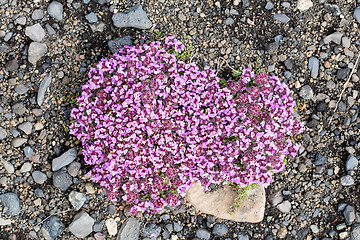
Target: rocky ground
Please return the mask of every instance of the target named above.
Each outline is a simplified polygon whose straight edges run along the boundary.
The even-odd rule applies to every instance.
[[[360,141],[360,111],[358,58],[360,45],[359,37],[360,15],[359,0],[301,0],[297,1],[233,0],[212,1],[190,0],[151,0],[133,1],[111,0],[60,0],[52,2],[48,0],[0,0],[0,162],[0,239],[96,239],[137,239],[136,232],[140,232],[140,239],[360,239],[360,190],[358,165]],[[128,42],[149,42],[155,39],[158,31],[164,36],[190,36],[188,44],[194,46],[194,61],[201,66],[209,65],[219,70],[219,76],[229,77],[229,68],[218,57],[223,57],[232,67],[239,69],[249,66],[259,59],[270,74],[278,75],[289,85],[298,104],[298,115],[308,128],[302,137],[299,158],[289,161],[287,170],[275,176],[274,183],[268,187],[264,221],[256,224],[230,222],[201,214],[189,205],[182,205],[173,211],[156,215],[144,214],[136,218],[130,217],[128,205],[109,202],[103,189],[89,180],[86,173],[90,168],[83,162],[79,142],[67,132],[71,121],[69,114],[82,85],[87,79],[86,71],[103,57],[108,57],[116,47]],[[140,8],[132,9],[144,19],[141,23],[130,21],[124,26],[112,19],[113,15],[133,7],[136,3],[141,4],[146,14]]]

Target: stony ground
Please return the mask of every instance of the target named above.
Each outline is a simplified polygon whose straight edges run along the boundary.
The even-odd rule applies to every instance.
[[[358,165],[360,141],[360,111],[358,58],[360,45],[359,37],[360,15],[359,0],[313,0],[313,5],[304,10],[294,1],[237,0],[207,1],[146,0],[138,1],[106,0],[60,0],[56,3],[46,0],[0,0],[0,162],[0,239],[73,239],[84,236],[88,239],[133,239],[131,235],[140,227],[140,238],[149,239],[360,239],[360,190]],[[268,200],[263,221],[256,224],[230,222],[200,214],[190,206],[183,205],[173,211],[155,215],[145,214],[135,219],[130,217],[128,207],[121,203],[114,204],[108,201],[103,188],[89,180],[86,173],[90,168],[83,162],[78,141],[67,132],[70,121],[69,112],[74,105],[73,98],[80,93],[88,69],[103,57],[111,56],[110,46],[130,41],[140,42],[143,35],[147,43],[154,39],[158,32],[165,36],[190,36],[188,44],[194,46],[194,61],[201,66],[209,65],[219,70],[219,76],[228,77],[230,71],[224,62],[217,63],[222,56],[232,67],[239,69],[249,66],[261,58],[263,67],[273,74],[280,76],[291,88],[298,105],[298,115],[308,128],[301,138],[302,146],[299,157],[289,162],[287,170],[276,175],[274,183],[267,190]],[[124,11],[140,3],[153,24],[150,29],[143,30],[132,27],[118,28],[111,19],[114,13]],[[70,165],[57,164],[65,159]],[[298,1],[306,4],[312,1]]]

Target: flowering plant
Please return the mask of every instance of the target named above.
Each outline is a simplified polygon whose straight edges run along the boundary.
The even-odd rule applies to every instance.
[[[85,162],[95,167],[89,172],[93,179],[106,188],[109,198],[114,201],[121,198],[132,205],[131,212],[135,214],[142,211],[158,212],[165,206],[175,206],[179,204],[179,197],[196,182],[208,189],[210,184],[223,184],[232,183],[244,187],[253,183],[268,185],[272,180],[272,174],[283,170],[285,166],[284,161],[287,156],[295,157],[299,146],[292,141],[292,137],[302,132],[302,125],[293,116],[295,103],[290,95],[290,89],[275,76],[268,77],[265,73],[256,74],[250,69],[244,69],[240,78],[226,82],[228,87],[221,87],[214,70],[206,66],[202,72],[194,63],[186,63],[177,59],[174,53],[181,53],[184,49],[184,45],[173,37],[167,37],[163,44],[159,41],[130,47],[126,46],[109,59],[102,59],[88,74],[89,80],[82,88],[82,95],[77,99],[78,107],[71,110],[71,115],[75,120],[70,127],[70,133],[74,134],[82,142]]]

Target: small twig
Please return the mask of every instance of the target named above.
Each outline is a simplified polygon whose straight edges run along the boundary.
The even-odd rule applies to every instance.
[[[219,64],[220,60],[219,62],[220,59],[223,60],[230,69],[238,73],[242,73],[241,72],[236,70],[229,65],[229,64],[224,58],[220,57],[219,57],[217,61],[217,69],[215,74],[217,74],[219,69]]]
[[[196,58],[197,53],[196,51],[195,54],[191,56],[189,63],[190,61],[190,64],[195,56]]]
[[[330,119],[328,124],[330,125],[334,115],[338,107],[338,105],[341,100],[342,96],[346,89],[349,82],[357,67],[359,61],[360,55],[360,53],[357,58],[353,68],[347,80],[343,86],[343,90],[342,90],[338,100],[334,109],[334,111]]]

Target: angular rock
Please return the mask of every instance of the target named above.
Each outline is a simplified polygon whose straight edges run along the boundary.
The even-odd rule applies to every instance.
[[[20,173],[25,173],[31,171],[32,167],[32,164],[29,162],[25,162],[20,169]]]
[[[60,170],[53,173],[53,182],[54,186],[58,188],[63,191],[65,191],[71,186],[72,182],[72,177],[68,174],[66,170],[62,169],[64,170]]]
[[[198,185],[194,185],[191,189],[186,192],[186,199],[197,209],[203,213],[213,215],[219,218],[225,219],[238,222],[249,222],[254,223],[262,221],[264,216],[265,204],[265,190],[263,186],[259,186],[255,188],[250,189],[247,193],[247,198],[243,200],[242,204],[237,208],[236,208],[234,213],[229,214],[230,208],[233,204],[238,194],[235,190],[228,186],[225,186],[213,192],[204,192],[204,188]]]
[[[29,38],[35,42],[41,42],[45,36],[45,32],[44,30],[39,23],[38,23],[31,26],[26,27],[25,31],[25,35],[29,37]]]
[[[24,149],[24,153],[27,158],[29,158],[33,156],[34,155],[34,151],[33,150],[30,146],[26,146]]]
[[[26,17],[22,16],[18,18],[15,20],[15,23],[21,25],[25,25],[27,20],[26,21]]]
[[[41,83],[38,91],[37,100],[38,105],[41,106],[43,104],[45,96],[45,94],[48,88],[51,83],[52,79],[52,74],[51,72],[45,76]]]
[[[319,61],[316,57],[312,56],[311,58],[310,56],[308,63],[308,67],[310,71],[311,74],[310,74],[312,78],[316,78],[318,76],[319,68]]]
[[[39,184],[43,184],[47,179],[47,175],[44,173],[40,171],[34,171],[32,174],[33,180],[37,183]]]
[[[279,190],[277,191],[271,195],[270,195],[268,199],[269,199],[269,202],[274,206],[275,206],[279,204],[283,201],[283,196],[281,190]]]
[[[118,52],[120,48],[124,47],[125,45],[130,46],[134,45],[133,44],[133,37],[132,37],[128,35],[121,38],[117,38],[113,40],[108,41],[108,46],[112,53],[116,53]]]
[[[71,148],[60,156],[54,159],[53,158],[52,165],[52,171],[57,171],[73,162],[77,156],[77,152],[75,148]]]
[[[68,172],[72,177],[76,177],[80,169],[81,165],[79,162],[72,162],[68,167]]]
[[[146,226],[141,233],[141,236],[144,238],[150,238],[150,237],[155,239],[160,235],[161,231],[161,226],[158,225],[154,223],[150,223],[152,224],[147,224]]]
[[[27,140],[26,138],[14,138],[11,143],[13,147],[19,147],[28,141]]]
[[[9,162],[4,160],[1,160],[1,162],[7,172],[10,174],[14,173],[15,170],[13,165]]]
[[[65,227],[64,225],[57,216],[52,216],[47,219],[44,222],[41,228],[41,232],[45,239],[48,240],[53,240],[55,239],[64,231]]]
[[[13,59],[9,61],[6,65],[6,69],[10,72],[14,72],[18,70],[18,65],[19,67],[17,60],[15,59]]]
[[[86,20],[90,23],[94,23],[98,21],[97,15],[93,12],[90,13],[86,15],[85,16]]]
[[[270,1],[266,3],[265,8],[267,10],[271,10],[273,7],[274,6],[272,2],[270,2]]]
[[[113,22],[114,26],[121,28],[127,27],[131,27],[141,29],[149,29],[152,27],[152,23],[148,18],[146,12],[143,10],[141,5],[138,4],[133,7],[129,8],[127,12],[125,12],[115,13],[112,17]]]
[[[305,11],[312,7],[313,5],[312,1],[310,0],[298,0],[297,3],[297,9],[301,11]]]
[[[72,222],[69,226],[69,229],[72,234],[79,238],[83,238],[89,235],[92,231],[93,226],[94,224],[94,220],[90,215],[85,212],[80,212],[75,216],[73,221]]]
[[[29,89],[28,87],[23,84],[19,84],[15,86],[15,92],[20,95],[26,94]]]
[[[305,99],[311,99],[313,96],[313,92],[312,88],[308,85],[306,85],[301,88],[299,93],[300,97],[304,98]]]
[[[274,15],[274,20],[280,21],[281,23],[285,23],[285,24],[289,22],[290,20],[290,19],[287,15],[280,13],[281,14],[277,13]]]
[[[47,47],[45,44],[36,42],[32,42],[29,47],[28,52],[28,61],[34,65],[36,65],[36,62],[40,60],[47,52]]]
[[[354,183],[354,179],[349,175],[345,175],[347,176],[342,176],[340,179],[340,184],[343,186],[352,186]]]
[[[25,133],[27,135],[31,134],[33,127],[31,122],[26,122],[21,124],[18,126],[18,130],[19,129]]]
[[[325,164],[327,162],[327,158],[320,153],[317,153],[315,157],[315,162],[313,163],[317,166]]]
[[[333,33],[325,37],[323,41],[324,41],[325,44],[330,44],[328,43],[333,42],[339,45],[341,44],[341,41],[343,34],[339,32],[334,32],[336,33]]]
[[[1,127],[0,128],[0,140],[2,140],[6,138],[7,137],[7,133],[5,129]]]
[[[39,20],[43,18],[44,17],[44,13],[42,9],[36,9],[32,14],[32,19],[35,20]]]
[[[85,194],[76,191],[72,191],[69,195],[69,200],[75,211],[77,211],[82,207],[86,200],[86,198]]]
[[[47,10],[48,14],[52,17],[59,21],[61,21],[63,18],[63,5],[60,3],[56,1],[54,1],[48,6]]]
[[[346,170],[349,171],[353,170],[354,168],[358,166],[358,159],[353,156],[354,155],[349,155],[349,156],[346,163]]]
[[[9,219],[5,219],[0,217],[0,226],[2,226],[11,225],[12,221]]]
[[[117,225],[116,221],[112,218],[110,218],[106,220],[105,223],[105,224],[107,228],[107,230],[110,236],[115,236],[117,233]]]
[[[237,239],[240,240],[249,240],[249,236],[246,234],[242,232],[239,232],[238,235]]]
[[[337,72],[337,79],[342,80],[343,80],[347,77],[351,70],[349,69],[351,68],[342,68],[344,69],[339,69]]]
[[[56,32],[53,27],[52,27],[48,24],[46,24],[45,27],[49,35],[55,35],[56,33]]]
[[[355,225],[352,230],[350,236],[350,240],[360,240],[360,225],[358,224],[359,225]],[[360,24],[360,20],[359,18],[359,22]],[[360,13],[360,10],[359,11]]]
[[[20,205],[18,197],[15,193],[10,192],[0,195],[0,202],[2,205],[4,209],[4,213],[11,216],[15,216],[20,214]]]
[[[13,113],[20,115],[23,115],[26,111],[26,109],[23,103],[21,102],[19,103],[15,103],[17,104],[13,105],[12,109]]]
[[[140,226],[140,222],[135,218],[128,218],[121,226],[121,227],[117,236],[116,240],[132,240],[139,239]]]

